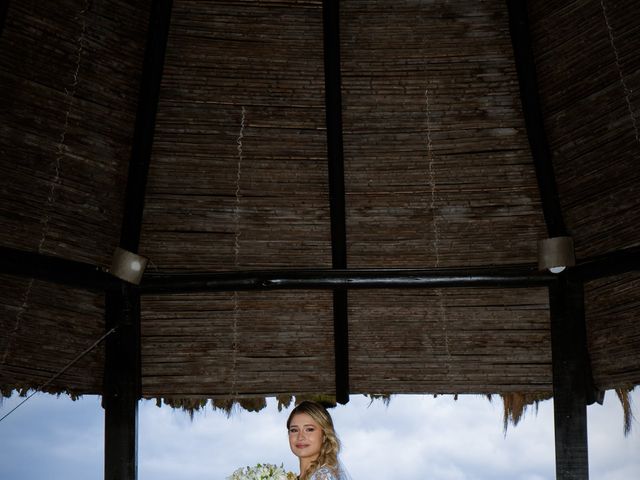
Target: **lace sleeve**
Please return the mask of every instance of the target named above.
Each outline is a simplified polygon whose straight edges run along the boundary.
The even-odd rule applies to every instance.
[[[338,480],[333,470],[326,466],[322,466],[312,474],[309,480]]]

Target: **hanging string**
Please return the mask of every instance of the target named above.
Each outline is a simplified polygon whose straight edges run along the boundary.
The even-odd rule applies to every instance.
[[[13,327],[7,338],[6,346],[1,359],[1,364],[5,364],[9,355],[11,346],[15,337],[18,333],[20,326],[22,322],[22,318],[28,306],[29,300],[34,283],[35,278],[30,278],[21,300]]]
[[[239,223],[241,194],[241,179],[243,155],[243,141],[245,125],[246,111],[245,107],[243,105],[241,112],[241,119],[240,130],[236,142],[238,155],[237,159],[235,193],[235,204],[233,216],[234,226],[234,267],[238,268],[239,264],[240,242],[240,235],[241,235]]]
[[[435,156],[433,152],[430,103],[429,89],[427,88],[425,92],[426,127],[427,139],[427,147],[428,173],[430,189],[430,201],[429,210],[432,215],[432,246],[435,259],[435,268],[438,268],[440,264],[440,254],[439,250],[440,234],[439,225],[436,212],[436,186],[435,163]],[[449,361],[451,357],[447,325],[446,313],[444,302],[442,289],[438,288],[435,290],[438,300],[438,309],[440,322],[443,335],[445,352]],[[449,364],[445,361],[445,373],[448,374],[449,370]]]
[[[435,267],[438,268],[440,263],[439,250],[439,237],[440,233],[435,210],[436,196],[436,184],[434,164],[435,160],[433,153],[431,131],[431,120],[430,107],[429,90],[425,89],[426,122],[427,134],[427,149],[428,171],[430,190],[430,202],[429,209],[432,215],[432,245],[435,258]]]
[[[35,395],[35,394],[40,392],[47,386],[63,374],[72,366],[93,350],[110,335],[116,331],[117,327],[113,327],[103,335],[90,346],[78,355],[58,372],[50,378],[44,383],[39,386],[21,402],[6,414],[0,418],[0,422],[6,418]]]
[[[66,138],[69,128],[69,123],[72,107],[76,94],[79,81],[79,75],[82,57],[85,47],[86,32],[87,28],[86,14],[89,8],[89,1],[87,0],[76,18],[79,18],[81,22],[81,31],[79,36],[76,41],[76,48],[75,65],[72,82],[69,87],[64,89],[65,93],[65,100],[67,104],[63,125],[56,148],[56,152],[54,166],[54,177],[51,182],[44,215],[41,239],[38,246],[38,253],[42,253],[42,249],[46,240],[49,228],[50,217],[49,212],[55,200],[56,190],[60,183],[60,178],[61,162],[67,151]]]
[[[615,44],[613,31],[607,14],[604,0],[600,0],[601,8],[608,32],[609,40],[611,46],[615,57],[615,61],[620,80],[624,93],[625,99],[631,120],[634,129],[636,142],[640,143],[640,135],[636,119],[633,110],[630,98],[631,94],[631,89],[628,87],[623,74],[619,53]]]
[[[246,114],[246,110],[243,105],[241,112],[241,117],[240,130],[236,141],[238,154],[236,170],[235,203],[233,218],[234,224],[234,268],[239,269],[240,239],[241,232],[240,227],[241,178],[243,155],[243,142]],[[237,388],[237,368],[238,346],[239,299],[238,290],[233,291],[233,314],[232,337],[232,370],[231,393],[234,401],[238,395]]]
[[[81,32],[76,41],[76,47],[75,64],[72,83],[64,88],[66,108],[63,125],[56,148],[56,152],[54,164],[54,175],[51,181],[46,203],[43,209],[44,215],[41,221],[42,225],[41,234],[37,250],[41,254],[48,235],[50,219],[50,212],[55,201],[56,191],[60,183],[60,172],[62,159],[68,149],[65,142],[69,127],[69,122],[72,106],[79,82],[79,75],[82,56],[85,49],[87,24],[86,15],[90,7],[88,0],[86,0],[82,9],[76,17],[81,23]],[[31,278],[28,283],[22,298],[14,324],[6,343],[6,347],[2,355],[2,363],[4,364],[9,355],[13,341],[19,330],[25,312],[27,311],[35,279]]]

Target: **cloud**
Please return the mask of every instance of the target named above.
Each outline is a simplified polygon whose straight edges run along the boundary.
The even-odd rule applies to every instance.
[[[97,479],[103,477],[103,426],[102,411],[97,397],[85,397],[75,402],[66,397],[57,397],[44,394],[37,394],[0,423],[0,478],[26,480],[48,478],[70,478]],[[0,409],[0,414],[6,413],[24,399],[15,396],[4,400]]]
[[[456,402],[449,396],[438,397],[413,395],[393,397],[389,406],[354,395],[348,405],[334,408],[332,415],[344,446],[343,460],[355,480],[514,480],[548,480],[555,477],[552,401],[543,402],[537,414],[530,410],[519,425],[503,433],[501,401],[490,403],[482,396],[460,396]],[[287,412],[278,412],[276,403],[271,398],[266,409],[258,413],[239,411],[229,416],[211,409],[196,414],[192,421],[186,413],[147,401],[141,402],[139,413],[139,480],[222,480],[238,467],[262,462],[283,463],[287,469],[297,470],[297,460],[289,450],[285,427]],[[72,480],[101,480],[103,476],[103,414],[98,397],[86,397],[76,402],[47,395],[38,395],[0,424],[0,478],[30,480],[45,478]],[[589,406],[590,477],[602,480],[627,480],[640,477],[640,424],[635,420],[631,435],[625,439],[622,433],[622,411],[616,396],[609,391],[603,405]],[[0,414],[7,413],[19,399],[11,397],[0,406]],[[631,395],[636,407],[640,398],[640,390]]]

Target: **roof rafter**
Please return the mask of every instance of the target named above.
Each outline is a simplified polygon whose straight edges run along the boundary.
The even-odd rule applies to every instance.
[[[172,0],[153,0],[152,11],[149,27],[149,34],[144,59],[138,100],[138,104],[125,197],[125,205],[121,233],[120,246],[124,249],[134,252],[138,252],[142,223],[146,187],[151,156],[162,74],[172,6]]]
[[[323,0],[323,34],[324,56],[326,120],[331,226],[332,268],[347,269],[344,167],[342,125],[341,76],[340,67],[339,0]],[[335,288],[333,294],[334,338],[336,386],[336,400],[341,404],[347,403],[349,395],[348,318],[348,291],[343,288]]]
[[[4,0],[0,5],[0,36],[3,36],[2,35],[6,21],[7,13],[9,8],[10,0]]]
[[[563,236],[567,234],[559,199],[551,155],[550,149],[544,126],[544,120],[539,93],[528,18],[527,7],[528,2],[519,0],[507,0],[509,23],[515,63],[520,89],[520,95],[526,128],[536,173],[544,217],[549,237]]]
[[[575,275],[585,281],[622,274],[634,271],[640,271],[640,246],[636,246],[585,259],[574,268]]]

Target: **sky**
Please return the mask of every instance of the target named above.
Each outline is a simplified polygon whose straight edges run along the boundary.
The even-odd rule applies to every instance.
[[[484,396],[429,396],[413,395],[393,396],[389,405],[354,394],[347,405],[330,410],[343,446],[342,459],[354,480],[549,480],[555,478],[552,399],[539,404],[538,411],[530,407],[518,426],[509,426],[505,436],[502,419],[502,401],[496,396],[490,403]],[[289,450],[285,425],[290,408],[278,413],[276,399],[268,399],[267,407],[259,413],[236,410],[230,416],[210,408],[196,413],[192,421],[187,413],[165,406],[157,407],[154,401],[142,400],[139,408],[138,480],[223,480],[237,468],[262,462],[278,464],[297,472],[297,460]],[[78,400],[38,393],[0,423],[0,480],[97,480],[103,478],[103,453],[104,417],[99,397],[85,396]],[[592,480],[627,480],[640,478],[640,421],[634,419],[631,434],[624,437],[622,408],[614,392],[608,391],[603,405],[588,406],[589,471]],[[15,395],[0,404],[0,418],[22,400]],[[639,417],[640,387],[631,393],[634,412]]]

